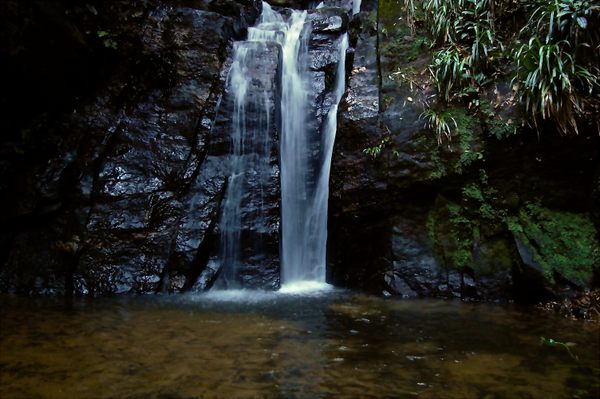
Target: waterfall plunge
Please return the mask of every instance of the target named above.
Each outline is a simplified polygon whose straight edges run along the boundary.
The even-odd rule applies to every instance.
[[[311,151],[311,135],[307,126],[309,71],[303,63],[307,59],[309,26],[305,23],[307,11],[293,11],[286,21],[265,2],[258,25],[248,30],[248,41],[237,44],[228,84],[235,93],[232,141],[233,139],[232,172],[221,219],[223,275],[226,281],[235,281],[239,260],[239,229],[235,228],[240,218],[239,211],[243,190],[244,169],[249,167],[247,156],[253,145],[244,137],[260,135],[257,131],[263,129],[268,132],[268,103],[264,104],[267,126],[250,127],[246,125],[243,112],[250,102],[262,101],[250,98],[247,93],[248,80],[252,79],[246,66],[248,54],[246,43],[262,43],[277,42],[281,47],[281,101],[280,105],[281,125],[280,152],[281,174],[281,269],[282,291],[294,291],[298,286],[310,289],[325,284],[327,227],[327,214],[331,160],[336,131],[338,106],[345,89],[345,57],[348,46],[347,34],[343,36],[339,48],[340,54],[333,94],[333,101],[322,128],[319,153],[316,164]]]
[[[326,260],[327,224],[330,168],[337,123],[337,109],[345,89],[345,57],[348,46],[348,37],[344,34],[340,46],[340,57],[336,74],[333,104],[327,116],[321,139],[321,156],[314,172],[317,184],[313,186],[308,178],[310,162],[309,155],[307,151],[309,139],[305,125],[284,126],[282,134],[281,156],[282,160],[282,278],[284,285],[295,284],[301,281],[325,282]],[[282,97],[282,118],[284,109],[293,109],[293,103],[287,104]],[[292,99],[301,97],[290,95]]]

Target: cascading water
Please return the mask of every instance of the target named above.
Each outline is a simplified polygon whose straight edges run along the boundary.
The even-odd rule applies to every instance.
[[[265,187],[268,183],[270,171],[269,158],[272,141],[270,136],[272,128],[271,114],[274,106],[271,99],[274,89],[271,82],[260,82],[261,78],[256,76],[255,71],[260,68],[260,59],[273,49],[272,41],[276,39],[278,30],[283,24],[282,18],[267,6],[264,10],[259,25],[255,28],[249,28],[249,37],[247,41],[235,43],[233,61],[226,84],[233,97],[233,112],[231,126],[231,154],[229,158],[230,175],[224,201],[220,224],[221,238],[221,273],[219,285],[229,288],[237,288],[242,285],[239,280],[239,272],[242,266],[242,220],[244,208],[242,204],[244,197],[253,196],[245,201],[254,201],[257,205],[252,207],[256,212],[252,216],[252,230],[256,233],[254,237],[260,237],[260,233],[267,230],[264,205],[266,196]],[[251,193],[247,191],[248,184],[258,189]],[[260,247],[260,243],[253,243],[255,247]],[[249,121],[250,115],[254,115],[254,119]]]
[[[248,66],[250,56],[257,55],[255,47],[275,42],[281,46],[280,83],[280,105],[281,235],[281,279],[284,289],[292,284],[308,281],[324,284],[326,265],[327,217],[330,166],[337,121],[337,109],[345,88],[345,56],[348,46],[347,34],[342,36],[339,49],[340,53],[331,107],[322,126],[320,135],[309,130],[307,121],[310,79],[310,72],[307,65],[310,24],[306,22],[308,12],[292,10],[286,19],[274,11],[267,3],[263,3],[263,10],[258,24],[248,30],[248,41],[236,43],[233,63],[227,85],[235,92],[232,137],[231,175],[224,205],[221,222],[222,256],[222,275],[227,287],[235,287],[236,276],[240,266],[240,204],[244,195],[244,180],[249,168],[259,166],[256,157],[265,150],[257,150],[255,141],[247,138],[261,137],[258,141],[262,143],[266,141],[262,135],[269,131],[269,104],[259,96],[251,96],[248,87],[253,78]],[[244,118],[248,108],[260,108],[264,110],[266,126],[250,126]],[[315,146],[315,137],[319,137],[319,145]]]
[[[360,12],[361,4],[361,0],[353,0],[353,5],[352,12],[354,16]]]
[[[327,226],[328,215],[329,181],[334,144],[337,127],[337,115],[338,107],[345,90],[345,66],[346,52],[348,48],[348,37],[345,33],[340,44],[340,56],[337,68],[334,90],[334,101],[328,113],[322,136],[321,151],[321,163],[314,197],[311,205],[308,209],[308,225],[309,247],[312,254],[315,269],[312,276],[316,281],[325,282],[326,260]]]
[[[337,109],[345,89],[345,57],[348,46],[348,37],[344,35],[340,44],[340,56],[336,76],[333,104],[327,116],[321,139],[321,155],[313,173],[316,178],[316,184],[307,178],[310,161],[308,151],[308,136],[305,125],[302,132],[297,125],[288,130],[283,129],[281,153],[282,161],[282,238],[282,279],[284,284],[297,284],[301,281],[324,283],[326,275],[326,258],[327,224],[330,168],[337,123]],[[289,109],[289,105],[282,102],[282,109]]]

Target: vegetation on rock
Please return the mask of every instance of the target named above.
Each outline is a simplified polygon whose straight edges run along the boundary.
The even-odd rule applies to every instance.
[[[600,59],[600,35],[591,27],[599,23],[600,7],[592,2],[585,0],[540,0],[533,3],[501,0],[429,0],[422,3],[423,18],[429,26],[434,43],[442,47],[434,53],[431,73],[441,97],[446,102],[467,100],[469,104],[476,105],[483,88],[489,85],[497,74],[512,74],[517,96],[530,114],[533,125],[537,127],[539,119],[550,119],[554,121],[558,130],[563,134],[578,133],[578,119],[591,116],[598,124],[598,118],[593,114],[599,108],[600,71],[597,66]],[[531,16],[524,22],[517,20],[515,13]],[[498,32],[497,26],[508,26],[503,38]],[[520,38],[527,38],[527,43],[520,44]],[[513,36],[508,35],[511,31],[520,33]]]
[[[534,260],[541,268],[549,281],[554,282],[558,276],[580,287],[590,286],[594,267],[600,266],[600,254],[596,238],[597,234],[596,229],[587,215],[551,210],[535,203],[528,203],[519,212],[517,216],[507,217],[507,226],[513,234],[532,251]]]

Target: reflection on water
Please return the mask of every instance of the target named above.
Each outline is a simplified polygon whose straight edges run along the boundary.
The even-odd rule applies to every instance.
[[[0,394],[1,398],[329,398],[590,398],[600,397],[599,326],[561,319],[548,314],[493,305],[437,301],[404,301],[388,300],[329,290],[310,296],[240,291],[199,296],[150,297],[83,301],[67,306],[45,299],[34,300],[3,297],[0,330]],[[572,359],[565,350],[540,346],[540,336],[578,343],[574,350],[579,360]]]

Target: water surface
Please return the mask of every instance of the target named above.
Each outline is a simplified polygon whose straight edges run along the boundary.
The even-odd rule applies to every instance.
[[[84,300],[67,305],[53,300],[3,297],[0,330],[0,398],[306,398],[596,398],[600,396],[599,325],[564,319],[535,310],[496,305],[464,303],[456,301],[390,300],[325,289],[319,294],[301,295],[237,291],[196,295]],[[578,343],[573,349],[574,360],[563,348],[540,346],[540,336]]]

